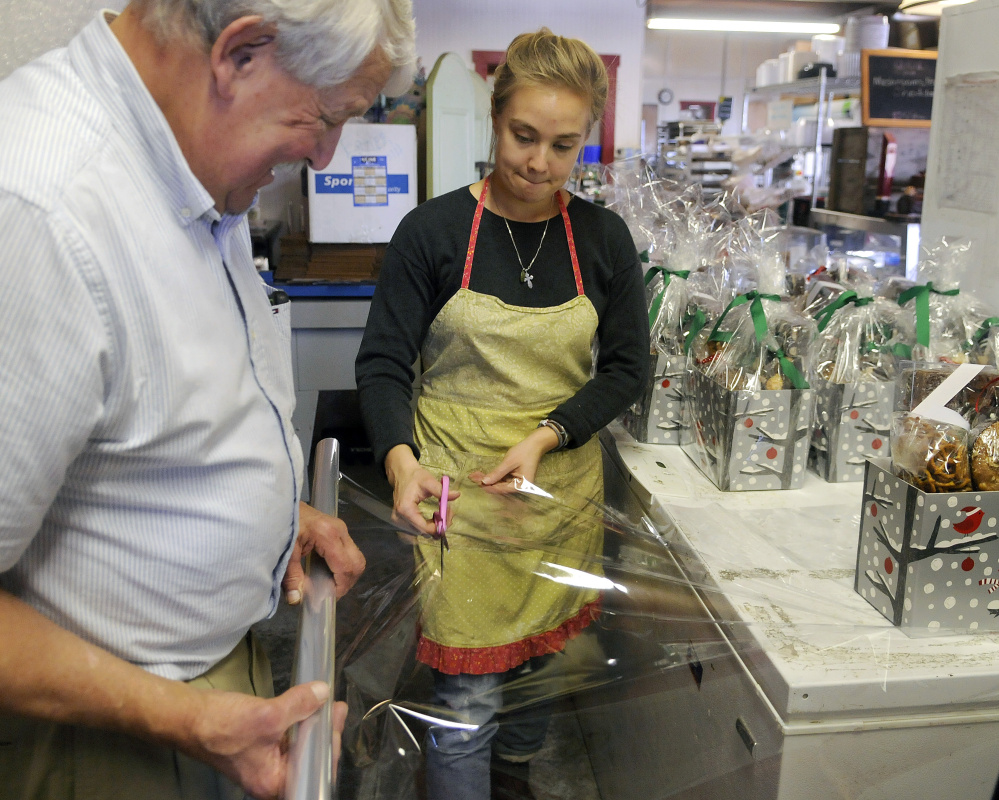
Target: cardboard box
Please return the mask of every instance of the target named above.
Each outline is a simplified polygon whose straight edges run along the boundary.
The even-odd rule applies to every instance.
[[[343,127],[342,134],[331,163],[321,172],[308,169],[309,241],[317,243],[387,243],[400,221],[417,204],[417,155],[415,126],[402,124],[348,124]]]
[[[933,635],[950,632],[969,633],[999,631],[999,507],[999,492],[926,493],[892,474],[890,459],[869,459],[866,468],[855,583],[855,590],[887,619],[910,635]]]
[[[686,372],[684,410],[681,431],[681,446],[718,488],[725,491],[775,490],[800,488],[803,483],[812,431],[814,396],[812,389],[750,390],[731,391],[695,369]]]
[[[638,442],[658,444],[679,444],[683,407],[683,385],[687,356],[671,355],[659,351],[650,357],[650,371],[653,377],[640,399],[623,415],[622,421],[625,427]]]
[[[863,480],[867,458],[890,456],[890,430],[894,399],[894,382],[884,381],[838,384],[816,378],[811,383],[816,395],[816,404],[810,461],[813,468],[829,482],[846,482]]]

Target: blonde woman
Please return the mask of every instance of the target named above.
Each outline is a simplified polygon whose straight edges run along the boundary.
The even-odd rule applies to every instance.
[[[422,501],[442,495],[441,475],[461,476],[480,468],[485,487],[523,477],[558,495],[561,491],[601,499],[601,458],[596,433],[632,402],[644,382],[648,348],[641,266],[627,227],[614,213],[574,196],[563,187],[591,130],[604,112],[608,79],[601,59],[587,44],[543,30],[515,37],[495,78],[492,106],[495,167],[484,180],[424,203],[404,219],[388,248],[355,368],[362,412],[376,454],[393,486],[395,513],[430,534],[435,530],[418,508]],[[548,715],[535,715],[528,724],[497,724],[503,685],[561,648],[600,613],[597,593],[537,579],[534,573],[541,551],[512,552],[488,546],[488,514],[452,492],[456,516],[483,535],[452,538],[443,579],[424,595],[417,658],[433,668],[437,701],[481,725],[475,733],[434,728],[427,737],[427,797],[478,800],[490,797],[490,757],[520,765],[526,789],[526,764],[543,744]],[[603,548],[598,524],[578,544],[577,568],[586,568]],[[430,538],[417,546],[418,565],[426,578],[440,569],[440,552]],[[421,393],[414,421],[411,406],[414,361],[421,355]]]

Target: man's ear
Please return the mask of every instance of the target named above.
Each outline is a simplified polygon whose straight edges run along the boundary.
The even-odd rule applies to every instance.
[[[212,69],[219,95],[226,99],[231,99],[235,91],[238,81],[254,72],[260,59],[273,47],[275,32],[274,25],[264,24],[262,16],[254,15],[239,18],[228,25],[220,34],[212,46],[209,56]]]

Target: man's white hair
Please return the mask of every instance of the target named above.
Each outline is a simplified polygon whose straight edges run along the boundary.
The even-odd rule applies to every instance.
[[[414,26],[411,0],[136,0],[135,4],[142,14],[145,23],[162,42],[184,35],[196,37],[207,51],[230,23],[242,17],[258,15],[277,28],[276,55],[279,64],[291,75],[304,84],[318,88],[334,86],[348,80],[375,46],[379,46],[395,68],[406,68],[415,62]]]

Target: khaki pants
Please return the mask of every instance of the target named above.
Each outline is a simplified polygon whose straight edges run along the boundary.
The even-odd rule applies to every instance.
[[[241,790],[213,769],[176,751],[115,732],[0,714],[0,800],[237,800],[245,796]],[[203,675],[188,682],[193,686],[240,692],[265,697],[274,696],[270,665],[264,652],[252,635],[248,634],[232,653]]]

